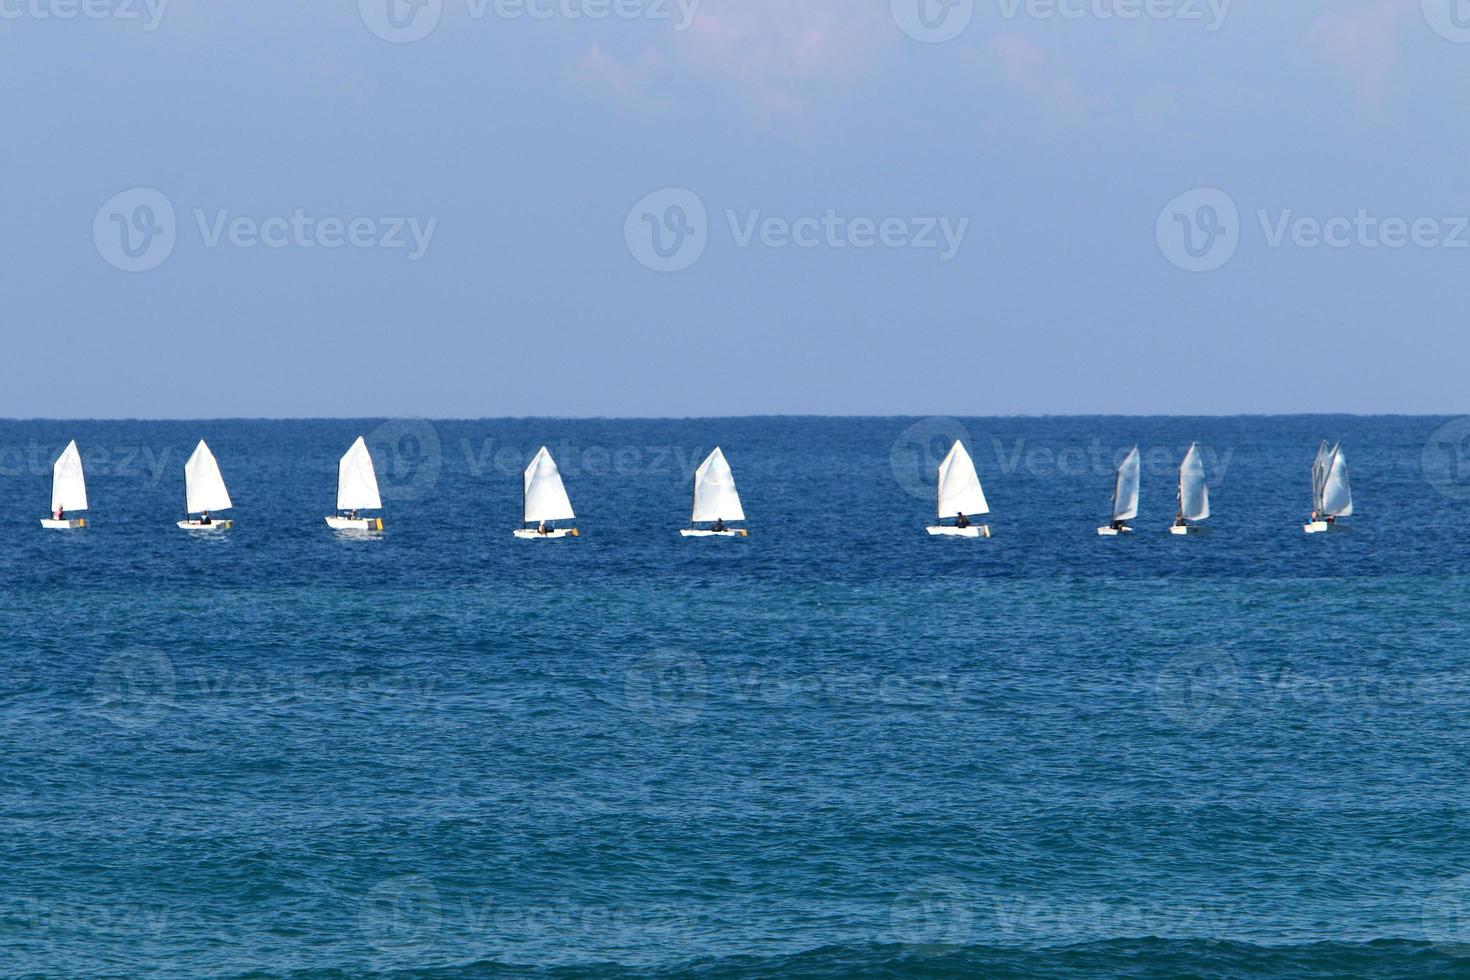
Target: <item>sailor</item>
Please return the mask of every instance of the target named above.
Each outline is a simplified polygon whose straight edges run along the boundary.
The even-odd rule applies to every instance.
[[[550,533],[545,521],[540,521],[538,524],[537,533],[544,536]]]
[[[64,509],[58,506],[54,513],[54,518],[56,521],[60,521],[64,520]]]
[[[718,532],[722,532],[726,531],[726,526],[722,519],[717,519],[713,527],[713,531]]]
[[[199,523],[202,525],[211,525],[212,521],[209,512],[203,512]]]
[[[968,528],[971,526],[968,518],[962,513],[958,513],[956,520],[956,527],[962,529]]]

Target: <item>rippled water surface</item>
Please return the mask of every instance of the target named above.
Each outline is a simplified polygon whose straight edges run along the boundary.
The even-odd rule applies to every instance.
[[[1326,417],[1215,419],[778,419],[651,421],[0,423],[0,861],[0,972],[8,975],[587,976],[1458,976],[1470,966],[1470,465],[1462,465],[1470,422]],[[954,437],[969,441],[993,509],[991,541],[930,540],[933,466]],[[694,466],[718,443],[730,458],[753,532],[745,541],[682,539]],[[544,442],[559,459],[583,536],[563,542],[517,542],[521,468]],[[328,531],[338,455],[366,433],[381,472],[388,532],[360,539]],[[201,435],[213,447],[236,503],[234,531],[206,538],[179,532],[183,461]],[[1348,534],[1304,537],[1312,454],[1323,436],[1344,441],[1359,505]],[[51,458],[74,437],[88,462],[91,528],[43,533]],[[1174,468],[1192,440],[1203,447],[1216,511],[1206,535],[1171,538]],[[1114,461],[1136,442],[1145,453],[1143,514],[1131,539],[1102,540]]]

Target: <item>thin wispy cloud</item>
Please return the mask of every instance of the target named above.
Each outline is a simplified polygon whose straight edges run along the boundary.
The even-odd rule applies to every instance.
[[[1420,0],[1371,0],[1369,2],[1331,11],[1318,19],[1309,31],[1308,40],[1319,56],[1345,73],[1363,98],[1373,102],[1381,101],[1390,75],[1399,60],[1398,29],[1403,18],[1419,15]]]
[[[1107,98],[1086,91],[1071,77],[1061,59],[1054,53],[1042,48],[1020,33],[1006,33],[993,38],[986,44],[986,50],[993,64],[997,66],[1007,86],[1049,112],[1073,120],[1080,120],[1107,104]]]

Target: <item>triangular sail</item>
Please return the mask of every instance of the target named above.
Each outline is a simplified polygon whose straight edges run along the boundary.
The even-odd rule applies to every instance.
[[[941,519],[963,514],[968,516],[989,514],[989,508],[971,457],[962,444],[958,440],[940,465],[938,472],[937,515]]]
[[[1210,515],[1209,497],[1202,458],[1197,444],[1192,444],[1181,466],[1179,498],[1181,515],[1188,520],[1200,521],[1207,519]]]
[[[1327,516],[1338,517],[1352,516],[1353,510],[1353,503],[1346,459],[1339,446],[1332,452],[1325,479],[1319,513]]]
[[[717,447],[702,464],[694,475],[692,522],[744,521],[745,517],[730,467],[721,449]]]
[[[382,507],[378,484],[371,456],[364,439],[359,437],[339,462],[339,474],[337,504],[338,510],[376,510]]]
[[[1139,450],[1135,447],[1124,459],[1118,469],[1113,498],[1112,517],[1113,521],[1125,521],[1137,518],[1139,506],[1141,461]]]
[[[228,509],[233,506],[215,458],[206,444],[202,439],[185,465],[186,491],[186,506],[189,513],[214,512]]]
[[[531,523],[550,521],[569,520],[575,517],[557,466],[548,450],[543,446],[524,473],[524,522]]]
[[[1323,509],[1323,493],[1331,460],[1331,453],[1326,440],[1321,440],[1312,468],[1313,504],[1313,512],[1320,513]]]
[[[53,488],[51,502],[52,513],[62,510],[69,512],[87,510],[88,506],[82,461],[76,442],[72,440],[55,462],[53,468]]]

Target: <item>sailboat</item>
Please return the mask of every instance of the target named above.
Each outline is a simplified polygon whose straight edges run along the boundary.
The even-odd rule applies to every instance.
[[[1139,508],[1141,460],[1139,450],[1136,446],[1131,450],[1118,467],[1112,501],[1110,524],[1096,529],[1099,536],[1117,536],[1123,533],[1131,533],[1133,529],[1126,523],[1137,517]]]
[[[178,527],[188,530],[213,531],[233,528],[233,520],[213,520],[210,513],[232,508],[232,503],[215,458],[205,442],[201,440],[185,465],[186,505],[186,519],[178,522]],[[202,514],[198,519],[189,519],[188,514]]]
[[[51,503],[52,518],[40,520],[43,527],[49,529],[73,529],[87,527],[86,519],[66,517],[66,514],[88,510],[88,505],[82,461],[75,441],[73,439],[56,460],[53,467],[53,485]]]
[[[956,517],[955,525],[937,524],[926,529],[930,535],[974,538],[991,537],[989,525],[972,525],[969,517],[989,514],[989,508],[971,456],[960,442],[956,442],[938,468],[937,515],[941,522],[948,516]]]
[[[717,446],[695,472],[691,521],[691,527],[680,532],[683,537],[748,537],[747,529],[730,529],[725,526],[726,521],[744,521],[745,517],[730,467],[721,449]],[[693,526],[702,523],[712,523],[711,529],[698,529]]]
[[[1354,509],[1347,465],[1339,443],[1329,450],[1325,439],[1320,445],[1312,470],[1313,486],[1313,511],[1311,521],[1303,527],[1308,534],[1345,530],[1344,526],[1337,522],[1338,518],[1352,516]]]
[[[360,517],[359,510],[382,510],[378,484],[371,455],[363,437],[359,436],[339,462],[339,475],[336,507],[339,513],[324,519],[333,530],[384,531],[384,520],[380,517]]]
[[[1202,457],[1197,443],[1193,443],[1188,451],[1180,467],[1179,486],[1179,508],[1174,525],[1169,530],[1176,535],[1186,535],[1200,532],[1204,529],[1197,524],[1188,523],[1207,520],[1211,513]]]
[[[542,539],[578,537],[580,532],[575,528],[553,528],[551,522],[574,519],[575,515],[556,464],[547,448],[542,447],[523,474],[523,523],[538,525],[533,529],[521,529],[514,532],[516,537],[527,539]]]

